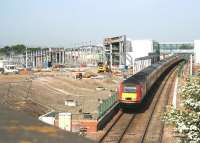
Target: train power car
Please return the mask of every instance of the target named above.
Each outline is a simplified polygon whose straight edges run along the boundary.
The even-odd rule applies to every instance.
[[[132,76],[120,83],[119,90],[118,99],[120,103],[129,105],[130,104],[140,104],[143,100],[152,86],[158,79],[162,74],[165,71],[175,64],[181,61],[182,59],[181,57],[177,56],[172,56],[167,59],[161,60],[161,61],[146,68]]]

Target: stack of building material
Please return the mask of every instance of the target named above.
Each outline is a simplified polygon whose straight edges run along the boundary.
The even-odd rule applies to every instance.
[[[82,72],[73,72],[73,78],[76,79],[82,79],[83,75],[82,77]]]
[[[25,68],[21,69],[19,69],[19,74],[22,75],[26,75],[30,72]]]
[[[85,78],[89,78],[97,76],[95,73],[88,71],[84,73],[83,74],[84,79]]]

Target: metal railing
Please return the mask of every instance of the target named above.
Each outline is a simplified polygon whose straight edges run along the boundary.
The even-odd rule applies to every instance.
[[[98,115],[97,119],[101,118],[117,101],[117,93],[113,93],[108,99],[102,101],[102,102],[98,107]]]

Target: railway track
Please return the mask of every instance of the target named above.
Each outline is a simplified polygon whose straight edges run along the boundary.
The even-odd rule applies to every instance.
[[[124,134],[125,136],[126,131],[131,123],[135,116],[135,114],[127,113],[121,113],[121,114],[118,118],[113,124],[106,132],[100,140],[99,142],[104,143],[120,143],[122,138],[123,138]]]
[[[157,82],[155,86],[159,86],[160,87],[156,90],[151,91],[151,94],[155,94],[150,105],[148,109],[147,109],[143,112],[137,115],[130,127],[129,127],[127,131],[127,135],[125,135],[121,141],[123,143],[155,143],[160,142],[162,141],[163,127],[165,126],[162,126],[161,117],[167,103],[168,97],[167,95],[170,88],[169,88],[171,81],[174,77],[175,68],[172,70],[171,70],[169,74],[165,77],[163,81],[161,80],[160,82],[162,83]]]
[[[145,129],[144,133],[143,133],[140,141],[138,142],[143,143],[151,143],[156,142],[161,143],[162,141],[163,132],[164,128],[164,122],[161,122],[161,118],[162,114],[165,110],[165,108],[168,103],[169,96],[170,92],[170,90],[172,87],[172,83],[174,80],[176,75],[175,70],[171,72],[169,77],[167,77],[167,80],[165,84],[165,88],[164,86],[161,94],[160,92],[160,97],[156,103],[153,110],[152,110],[150,114],[150,118],[149,118],[145,127]]]
[[[167,106],[168,100],[169,92],[172,86],[173,78],[174,80],[176,75],[175,72],[176,67],[174,69],[170,71],[163,81],[158,82],[155,86],[159,86],[159,88],[155,91],[153,91],[155,95],[154,96],[148,108],[144,111],[137,112],[134,114],[123,113],[122,115],[112,126],[104,135],[100,140],[99,142],[114,143],[137,143],[162,142],[162,139],[164,124],[161,120],[161,115],[165,109],[166,104]]]

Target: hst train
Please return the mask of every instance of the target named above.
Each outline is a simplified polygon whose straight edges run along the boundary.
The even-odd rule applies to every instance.
[[[119,90],[118,99],[121,104],[129,105],[130,104],[137,104],[142,102],[144,98],[145,97],[152,86],[165,71],[173,66],[179,62],[183,60],[180,56],[172,56],[168,58],[163,60],[162,60],[155,64],[153,64],[132,76],[120,83]]]

